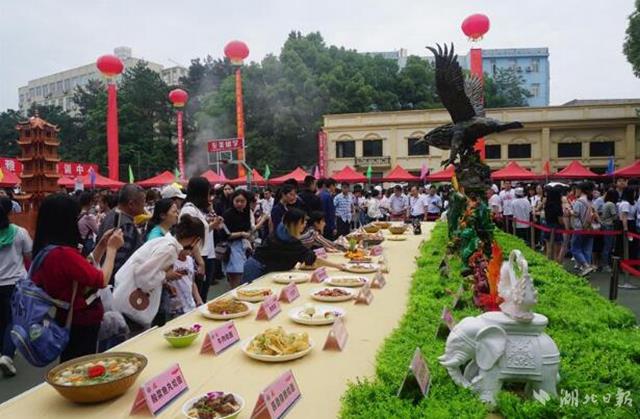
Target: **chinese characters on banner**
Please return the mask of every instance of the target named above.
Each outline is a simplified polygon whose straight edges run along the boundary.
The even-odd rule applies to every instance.
[[[327,142],[327,133],[322,130],[318,132],[318,165],[320,176],[324,177],[326,174],[326,164],[327,158],[326,154]]]
[[[227,139],[216,139],[207,141],[208,147],[208,152],[210,153],[236,150],[244,148],[244,138],[231,138]]]
[[[93,168],[96,173],[99,173],[98,165],[90,163],[76,162],[57,162],[57,173],[62,176],[73,177],[85,175],[89,173],[89,168]],[[15,158],[8,158],[0,157],[0,168],[4,171],[11,172],[19,176],[23,173],[23,164]]]

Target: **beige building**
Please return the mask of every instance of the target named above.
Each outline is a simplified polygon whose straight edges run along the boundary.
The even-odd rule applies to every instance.
[[[92,79],[101,79],[102,76],[94,63],[78,67],[28,81],[28,85],[18,88],[19,102],[19,111],[25,115],[30,106],[34,103],[40,105],[54,105],[62,107],[64,111],[72,113],[77,112],[77,106],[71,101],[76,87],[85,85]],[[187,68],[180,66],[165,68],[159,64],[133,57],[130,47],[119,47],[114,49],[114,53],[123,61],[125,69],[133,67],[140,61],[145,61],[148,67],[152,70],[159,73],[164,81],[170,86],[177,85],[180,77],[186,76]]]
[[[567,166],[571,160],[578,160],[595,171],[604,173],[610,156],[614,156],[616,168],[630,164],[640,157],[640,142],[637,130],[639,123],[640,99],[633,100],[573,101],[561,106],[489,109],[486,116],[505,121],[521,121],[525,128],[492,135],[486,138],[486,161],[493,170],[504,167],[508,161],[515,160],[524,167],[541,172],[545,163],[549,160],[552,173]],[[440,169],[440,162],[450,153],[415,141],[435,127],[451,121],[446,109],[425,110],[324,115],[324,128],[327,135],[327,173],[332,173],[349,165],[364,173],[371,164],[374,177],[380,177],[398,164],[415,174],[419,174],[423,163],[427,163],[432,172]]]

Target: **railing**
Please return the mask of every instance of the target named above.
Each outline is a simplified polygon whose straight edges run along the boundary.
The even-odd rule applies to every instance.
[[[367,168],[368,166],[375,167],[391,167],[391,156],[368,156],[366,157],[355,157],[355,165],[361,167]]]

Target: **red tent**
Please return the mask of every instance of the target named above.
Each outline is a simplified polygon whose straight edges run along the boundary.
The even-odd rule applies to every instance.
[[[351,166],[347,166],[342,169],[334,173],[332,177],[338,182],[354,183],[365,182],[368,180],[363,174],[356,172]]]
[[[0,187],[12,187],[20,183],[21,183],[21,181],[19,177],[15,174],[7,170],[2,170],[2,178],[0,181]]]
[[[411,174],[399,165],[397,165],[394,169],[389,172],[383,179],[383,181],[388,182],[415,182],[420,181],[420,178]]]
[[[199,176],[204,177],[208,180],[210,184],[221,184],[227,181],[227,180],[216,173],[210,169],[200,174],[202,175]]]
[[[568,166],[554,174],[550,176],[553,179],[577,179],[598,178],[601,176],[593,172],[584,166],[578,161],[574,159]]]
[[[135,182],[140,186],[146,188],[156,187],[163,186],[174,183],[176,180],[175,174],[169,171],[165,171],[153,177],[141,181]]]
[[[263,186],[266,184],[266,180],[260,174],[256,169],[252,169],[252,172],[251,183],[259,186]],[[230,184],[235,185],[242,185],[247,183],[247,181],[246,176],[242,176],[237,178],[230,181],[229,182]]]
[[[640,160],[637,160],[632,164],[623,168],[616,170],[613,175],[614,177],[631,178],[636,178],[640,177]]]
[[[437,182],[450,181],[455,173],[455,166],[450,163],[445,169],[426,176],[425,180],[433,182]]]
[[[96,173],[95,188],[102,189],[108,189],[115,190],[120,188],[126,184],[120,181],[116,181]],[[75,188],[75,179],[71,179],[64,176],[58,179],[58,185],[63,186],[67,188]],[[89,174],[80,177],[85,188],[90,188],[91,184]]]
[[[496,181],[501,180],[533,180],[542,179],[543,177],[532,172],[522,167],[515,161],[511,161],[502,169],[494,171],[491,175],[492,180]]]
[[[75,182],[74,180],[70,178],[65,176],[61,176],[58,180],[57,183],[59,186],[63,186],[66,188],[74,188],[75,184]]]
[[[287,180],[292,178],[296,180],[297,182],[302,183],[305,177],[309,174],[300,167],[297,167],[296,169],[289,173],[285,175],[271,179],[269,183],[278,184],[282,184]]]

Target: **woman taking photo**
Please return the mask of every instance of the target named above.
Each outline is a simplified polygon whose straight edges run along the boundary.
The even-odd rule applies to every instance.
[[[80,242],[80,234],[76,223],[80,210],[76,201],[67,195],[56,194],[47,196],[42,202],[38,213],[33,250],[34,258],[48,246],[53,246],[42,262],[39,269],[31,275],[33,282],[44,290],[50,297],[74,304],[68,345],[61,355],[61,362],[84,355],[95,353],[98,335],[103,315],[103,305],[94,292],[109,285],[117,250],[124,244],[121,230],[105,232],[93,253],[93,259],[100,260],[106,251],[102,270],[98,269],[82,257],[78,249]],[[67,316],[67,310],[57,310],[56,321],[64,327]],[[76,295],[72,302],[73,289],[76,288]]]
[[[224,222],[223,231],[221,237],[227,244],[227,253],[223,262],[223,269],[226,274],[231,290],[240,285],[245,263],[247,259],[247,252],[251,252],[251,244],[249,241],[252,231],[252,227],[248,195],[246,191],[242,190],[236,190],[231,197],[232,207],[226,210],[223,216]]]
[[[317,258],[313,250],[304,246],[300,239],[305,227],[305,212],[296,208],[291,208],[284,214],[282,222],[276,228],[274,233],[269,236],[263,245],[257,248],[253,256],[248,259],[244,266],[243,283],[251,282],[257,278],[270,272],[291,270],[299,262],[309,265],[316,263],[320,266],[325,266],[344,270],[346,266],[321,258]]]
[[[175,225],[178,221],[178,209],[173,199],[167,198],[158,200],[155,204],[152,217],[149,222],[148,227],[148,231],[146,241],[165,236]]]

